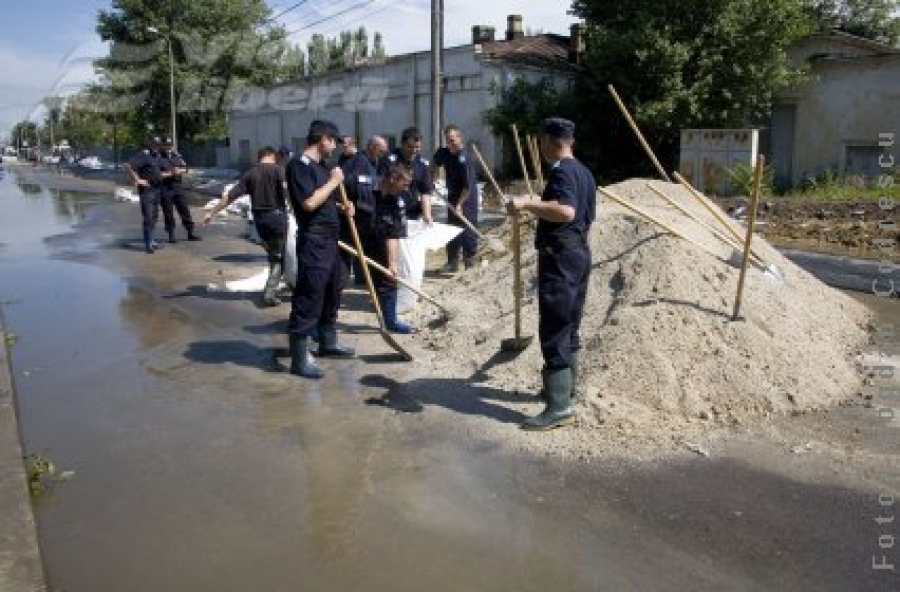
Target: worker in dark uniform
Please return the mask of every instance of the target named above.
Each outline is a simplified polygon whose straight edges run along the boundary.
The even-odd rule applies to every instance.
[[[506,202],[509,213],[529,212],[538,218],[535,242],[538,259],[539,336],[544,360],[543,391],[546,407],[539,415],[527,419],[521,427],[528,430],[543,430],[574,423],[574,413],[571,404],[575,396],[578,374],[578,360],[580,347],[579,330],[584,307],[591,264],[591,256],[588,239],[590,228],[595,216],[597,186],[591,172],[573,156],[575,124],[568,120],[554,117],[543,121],[540,144],[541,154],[552,166],[540,201],[518,196]]]
[[[442,270],[448,273],[458,272],[460,251],[462,251],[466,270],[472,268],[478,247],[478,237],[459,219],[463,215],[473,226],[477,225],[479,196],[475,168],[466,151],[463,136],[459,127],[451,124],[444,128],[445,146],[438,149],[434,155],[432,162],[432,177],[438,168],[443,167],[448,194],[447,222],[451,225],[464,228],[463,232],[453,239],[447,245],[447,263]]]
[[[354,221],[364,249],[367,253],[371,244],[374,227],[375,199],[373,193],[377,186],[377,164],[387,151],[387,142],[380,136],[373,136],[367,144],[365,150],[357,153],[342,165],[348,197],[354,205],[355,212]],[[359,259],[342,251],[341,255],[348,272],[352,269],[356,285],[365,285],[364,277]],[[346,217],[341,217],[341,240],[347,244],[352,244],[352,239]]]
[[[160,140],[157,136],[148,139],[143,150],[134,155],[127,164],[128,169],[139,195],[142,218],[143,239],[146,253],[152,254],[162,246],[155,239],[153,235],[158,217],[164,174],[161,167]]]
[[[373,192],[376,206],[373,239],[370,250],[372,259],[391,271],[395,277],[399,276],[400,240],[407,236],[406,225],[404,195],[412,182],[413,172],[404,163],[394,163],[385,171],[378,188]],[[393,333],[409,334],[414,331],[413,327],[401,320],[397,312],[398,294],[397,280],[378,273],[373,276],[387,329]]]
[[[162,188],[161,203],[165,228],[168,234],[170,243],[177,242],[175,235],[175,211],[177,211],[190,241],[198,241],[202,238],[194,232],[195,228],[182,183],[182,175],[187,174],[187,165],[181,155],[172,149],[172,139],[167,137],[163,140],[161,155],[162,170],[169,173],[168,177],[164,179]]]
[[[338,158],[338,165],[343,169],[345,164],[359,153],[355,137],[348,135],[343,137],[342,150],[340,155]]]
[[[278,156],[274,148],[267,146],[258,151],[258,164],[246,173],[241,178],[229,191],[225,192],[217,205],[204,216],[204,224],[209,224],[214,215],[226,207],[240,196],[249,194],[254,223],[268,257],[269,273],[263,294],[263,302],[268,306],[277,306],[281,301],[275,294],[283,273],[283,263],[288,224],[286,204],[288,200],[284,168],[277,164]]]
[[[406,216],[408,220],[421,220],[430,225],[433,221],[431,209],[433,189],[429,162],[421,157],[422,136],[418,128],[410,127],[401,132],[401,145],[381,160],[378,170],[379,176],[383,175],[390,166],[395,163],[403,163],[413,171],[413,179],[409,189],[404,194],[404,201],[406,209]]]
[[[306,149],[287,164],[286,173],[289,197],[298,228],[296,246],[298,268],[288,326],[291,358],[290,373],[310,378],[321,378],[323,373],[308,353],[309,338],[318,332],[318,356],[354,356],[354,350],[339,345],[337,341],[336,322],[344,280],[343,266],[338,255],[339,216],[353,213],[353,205],[348,203],[348,211],[344,214],[338,203],[337,189],[345,178],[339,166],[327,171],[321,162],[331,155],[341,140],[337,127],[331,121],[315,120],[309,126]]]

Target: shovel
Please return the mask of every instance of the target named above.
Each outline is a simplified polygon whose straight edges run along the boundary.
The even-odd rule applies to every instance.
[[[516,213],[512,220],[512,232],[511,237],[513,254],[514,274],[513,284],[515,311],[515,337],[501,341],[501,351],[521,351],[527,348],[533,340],[533,336],[522,337],[521,332],[521,304],[522,292],[521,269],[521,245],[519,217]],[[519,158],[523,171],[529,195],[533,197],[533,191],[528,177],[528,173],[516,126],[512,124],[512,129]]]
[[[384,341],[393,349],[406,361],[412,361],[413,357],[401,347],[388,331],[385,323],[383,314],[371,277],[368,266],[366,265],[362,267],[368,291],[379,323],[379,331]],[[351,232],[357,253],[364,255],[359,236],[356,228],[354,219],[347,209],[349,203],[343,183],[339,184],[340,197],[348,220],[348,226]]]
[[[438,301],[400,277],[395,276],[392,272],[368,257],[364,255],[364,259],[367,265],[377,270],[386,276],[396,281],[406,287],[432,304],[442,312],[444,320],[451,320],[455,315],[455,313],[443,306]],[[338,246],[346,252],[358,258],[361,256],[355,249],[338,240]]]

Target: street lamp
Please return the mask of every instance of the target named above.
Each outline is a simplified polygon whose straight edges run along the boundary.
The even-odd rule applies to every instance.
[[[166,39],[169,55],[170,83],[170,104],[171,126],[172,146],[174,151],[178,152],[178,143],[176,125],[176,112],[175,93],[174,70],[174,54],[170,36],[162,32],[155,27],[148,26],[146,31],[160,35]]]

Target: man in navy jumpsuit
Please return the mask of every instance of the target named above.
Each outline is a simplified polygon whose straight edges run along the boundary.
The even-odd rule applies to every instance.
[[[454,274],[458,270],[460,250],[462,251],[466,270],[474,266],[474,258],[478,248],[478,237],[460,221],[460,216],[464,216],[473,226],[477,224],[479,196],[475,168],[466,150],[461,130],[456,125],[447,125],[444,130],[446,146],[437,150],[433,158],[433,170],[444,166],[448,197],[447,224],[464,228],[463,232],[447,244],[447,263],[442,270]]]
[[[409,189],[403,195],[406,211],[407,220],[421,220],[430,225],[433,220],[431,210],[433,187],[429,162],[421,157],[422,136],[418,128],[410,127],[402,132],[400,146],[387,156],[383,158],[378,168],[378,173],[381,177],[392,164],[403,163],[413,171],[413,179]]]
[[[381,180],[379,188],[374,191],[375,205],[373,237],[371,244],[371,258],[399,277],[399,241],[407,236],[404,195],[412,180],[412,172],[405,164],[395,163],[386,170]],[[373,278],[384,315],[385,325],[389,331],[402,334],[411,334],[414,330],[412,326],[400,319],[397,311],[398,297],[398,286],[396,280],[378,272]]]
[[[378,182],[377,165],[387,150],[386,141],[380,136],[373,136],[367,144],[365,150],[358,152],[345,161],[342,166],[348,198],[354,205],[355,214],[354,219],[363,247],[367,254],[370,250],[374,223],[375,201],[373,194]],[[359,259],[343,252],[341,254],[348,272],[352,267],[356,285],[365,285],[364,277]],[[341,240],[347,244],[352,245],[348,221],[342,216],[341,221]]]
[[[338,254],[339,216],[343,215],[337,191],[345,176],[339,166],[328,171],[322,163],[335,149],[340,140],[338,129],[331,121],[315,120],[310,124],[306,149],[287,164],[286,179],[291,203],[298,227],[296,246],[298,269],[288,326],[291,358],[290,373],[310,378],[321,378],[324,374],[308,354],[309,337],[318,332],[319,356],[354,356],[354,350],[338,345],[336,329],[337,314],[344,282],[343,267]],[[350,216],[354,212],[350,203]]]
[[[152,254],[161,246],[154,238],[153,234],[158,217],[158,212],[160,204],[163,179],[161,156],[159,152],[160,146],[160,140],[157,136],[148,139],[143,150],[134,155],[128,162],[128,169],[139,194],[142,220],[143,239],[146,253]]]
[[[177,242],[175,235],[176,222],[175,217],[176,210],[188,235],[188,240],[194,241],[203,240],[194,231],[195,227],[183,188],[181,176],[187,172],[187,165],[182,156],[172,149],[172,139],[167,137],[163,142],[161,154],[161,168],[171,175],[163,181],[161,200],[161,207],[163,214],[165,228],[168,234],[170,243]]]
[[[524,197],[513,198],[506,205],[511,214],[522,210],[538,217],[535,243],[538,259],[539,336],[544,360],[543,379],[546,408],[539,415],[527,419],[522,426],[525,430],[546,430],[575,422],[572,407],[577,381],[580,344],[579,329],[584,308],[591,263],[588,235],[595,215],[597,185],[591,172],[572,155],[575,125],[571,121],[554,117],[543,121],[540,146],[542,155],[552,166],[540,201]]]

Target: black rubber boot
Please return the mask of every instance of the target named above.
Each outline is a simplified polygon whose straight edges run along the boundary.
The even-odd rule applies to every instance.
[[[151,233],[147,230],[143,230],[143,236],[145,247],[146,253],[151,254],[155,253],[155,248]]]
[[[572,382],[571,397],[571,402],[574,404],[580,400],[579,383],[580,360],[579,351],[576,351],[572,353],[570,366]]]
[[[168,242],[173,244],[178,242],[175,236],[175,231],[173,230],[168,230]]]
[[[291,359],[290,373],[296,375],[313,379],[319,379],[324,376],[323,372],[316,364],[309,352],[308,347],[308,338],[294,333],[289,333],[289,348]]]
[[[202,237],[196,234],[193,227],[187,229],[188,236],[188,240],[191,241],[201,241]]]
[[[542,372],[544,384],[544,390],[547,400],[546,408],[539,414],[524,421],[520,428],[530,431],[544,431],[574,423],[574,412],[571,406],[572,376],[570,367],[556,370],[546,370]]]
[[[319,325],[319,342],[318,355],[321,357],[353,357],[355,354],[355,349],[339,345],[337,341],[337,333],[334,325]]]
[[[276,294],[277,288],[280,282],[282,274],[282,264],[278,262],[276,263],[270,263],[269,273],[263,294],[263,301],[266,306],[276,306],[282,303]]]

